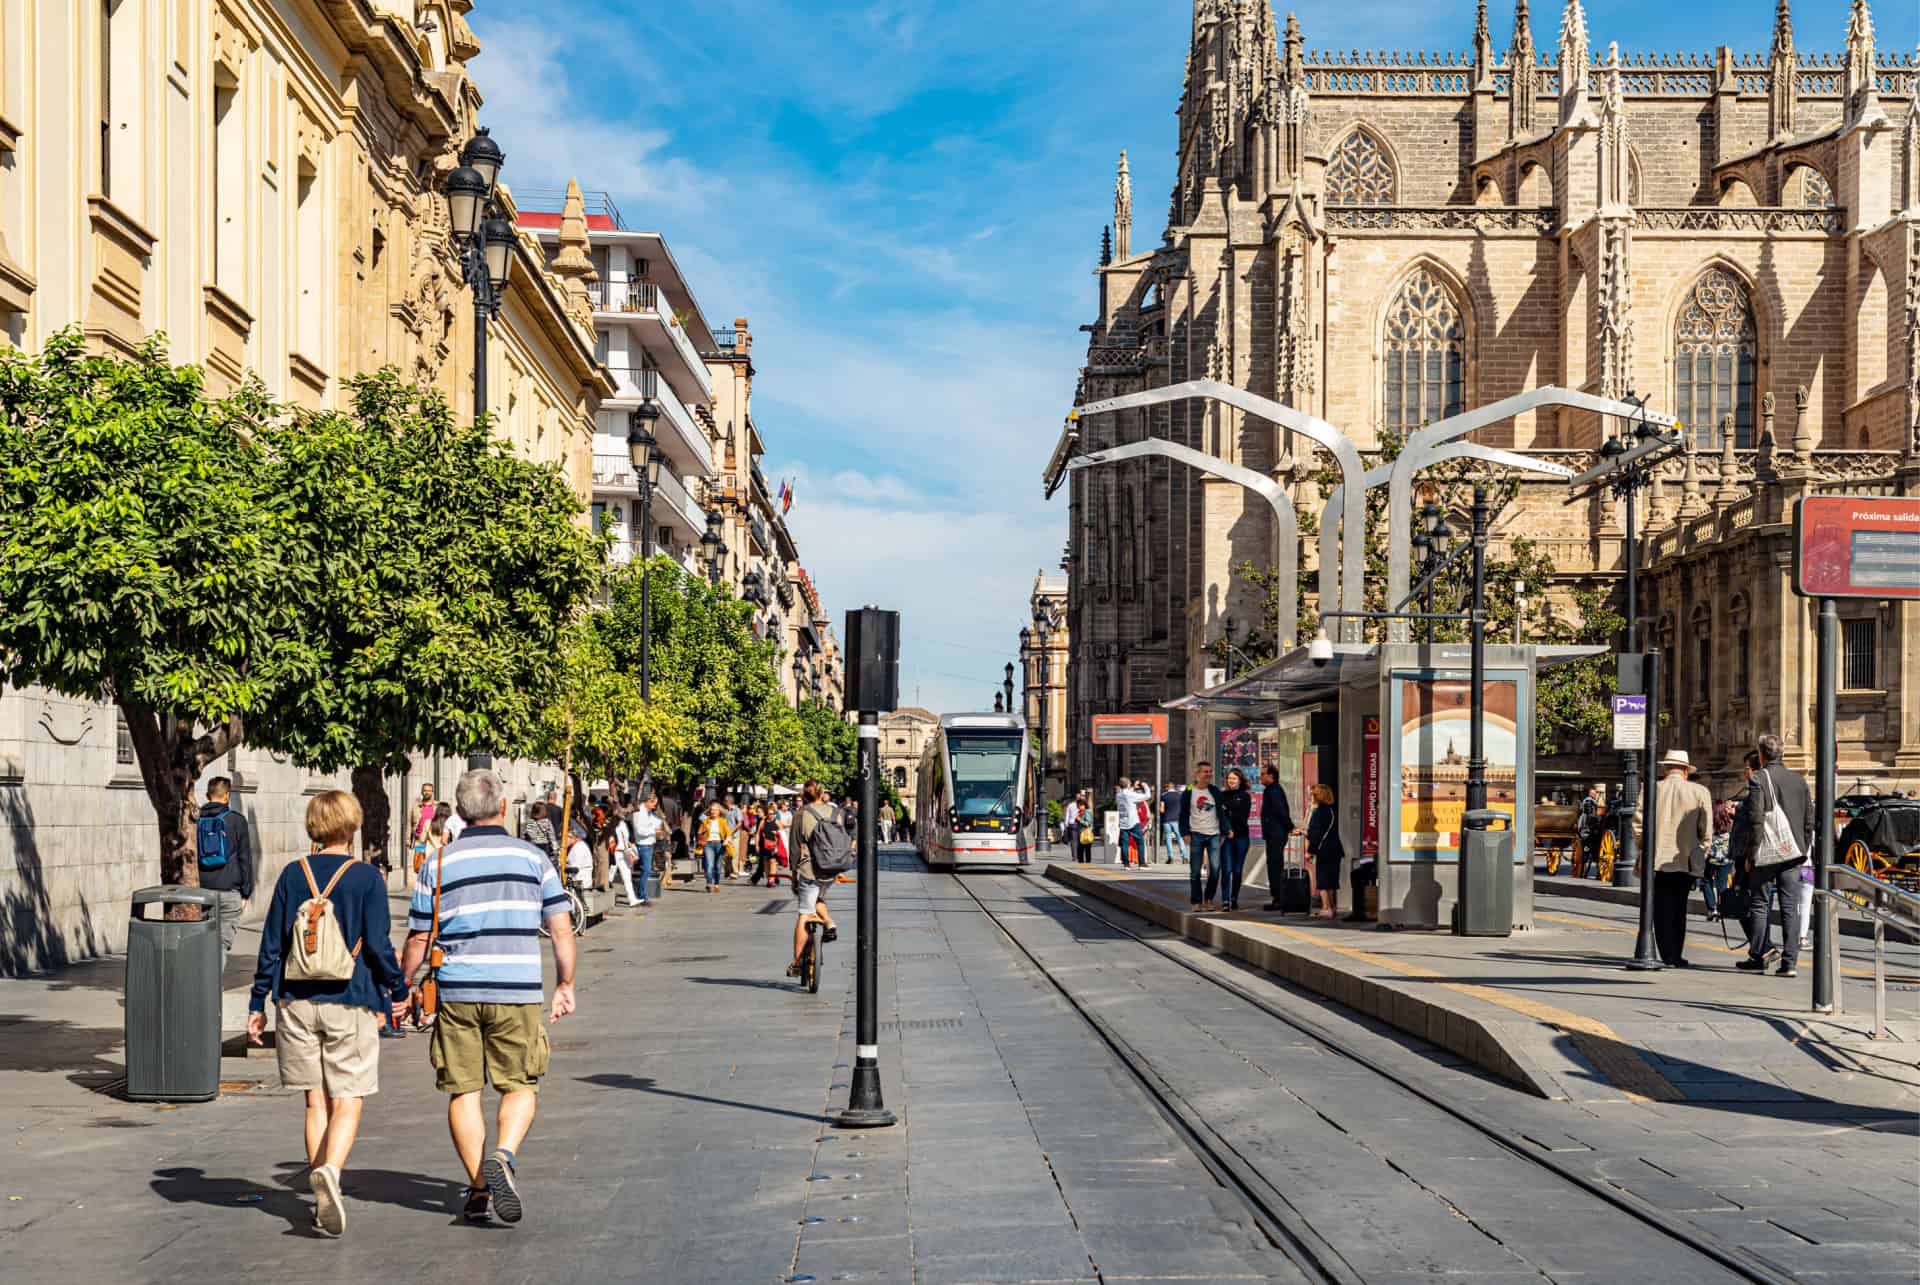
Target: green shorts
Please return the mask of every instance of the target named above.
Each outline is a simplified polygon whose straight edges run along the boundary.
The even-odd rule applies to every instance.
[[[437,1073],[436,1088],[453,1096],[480,1091],[487,1081],[500,1093],[536,1089],[550,1062],[550,1048],[545,1027],[545,1010],[541,1004],[443,1002],[439,1007],[430,1043],[430,1059]]]

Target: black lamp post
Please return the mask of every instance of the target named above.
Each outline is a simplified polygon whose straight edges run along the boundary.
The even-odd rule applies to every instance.
[[[660,414],[659,407],[649,401],[630,411],[628,442],[630,458],[638,485],[640,506],[643,628],[641,654],[641,682],[643,701],[650,701],[650,654],[651,612],[650,595],[652,543],[651,499],[662,463],[657,441],[651,431],[651,424]]]
[[[1010,662],[1005,665],[1002,687],[1003,699],[1002,707],[1004,712],[1011,714],[1014,710],[1013,697],[1015,665]]]
[[[993,699],[993,709],[995,713],[1001,713],[1005,712],[1003,702],[1003,694],[999,691],[995,691]]]
[[[1049,848],[1046,790],[1050,753],[1050,725],[1048,719],[1048,700],[1051,672],[1049,644],[1052,622],[1046,606],[1036,606],[1033,615],[1033,638],[1036,649],[1035,657],[1038,682],[1036,707],[1039,747],[1038,782],[1036,811],[1040,819],[1040,847],[1043,852]]]
[[[448,176],[443,187],[450,225],[464,280],[473,292],[475,312],[473,394],[475,421],[487,415],[487,333],[489,320],[497,316],[510,274],[516,237],[513,227],[502,215],[494,200],[495,185],[505,157],[486,127],[480,127],[462,149],[459,165]],[[492,766],[492,756],[483,752],[468,755],[468,770]]]
[[[1484,570],[1489,518],[1487,491],[1484,485],[1476,484],[1473,489],[1472,524],[1472,572],[1469,628],[1471,685],[1468,765],[1465,786],[1465,829],[1486,829],[1485,816],[1476,817],[1475,813],[1484,813],[1487,803],[1485,737],[1485,647]]]
[[[1619,853],[1614,865],[1612,882],[1615,887],[1632,888],[1639,884],[1639,839],[1633,824],[1641,787],[1638,751],[1622,751],[1622,784],[1617,834]],[[1638,553],[1636,496],[1642,480],[1635,469],[1623,468],[1611,486],[1613,496],[1624,499],[1625,620],[1626,624],[1625,653],[1638,653],[1637,572]],[[1607,438],[1599,452],[1607,462],[1614,462],[1629,449],[1621,436]],[[1651,959],[1651,951],[1636,951],[1637,956],[1643,954]]]
[[[708,573],[710,584],[717,589],[722,577],[726,548],[721,532],[721,519],[717,510],[709,509],[706,520],[706,531],[700,539],[708,565]]]

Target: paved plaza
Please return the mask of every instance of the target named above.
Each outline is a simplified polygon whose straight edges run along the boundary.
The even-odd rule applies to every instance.
[[[299,1098],[276,1087],[271,1057],[228,1058],[218,1102],[172,1108],[119,1101],[119,960],[106,960],[48,979],[0,983],[0,1120],[7,1146],[0,1238],[10,1281],[267,1280],[324,1273],[345,1279],[946,1282],[1319,1280],[1215,1171],[1223,1160],[1328,1249],[1350,1280],[1713,1282],[1739,1279],[1397,1089],[1384,1076],[1414,1076],[1496,1118],[1519,1137],[1727,1244],[1746,1246],[1793,1279],[1859,1282],[1913,1279],[1916,1116],[1906,1086],[1838,1069],[1780,1095],[1655,1102],[1609,1093],[1574,1102],[1533,1098],[1455,1056],[1058,885],[1006,873],[932,874],[899,849],[885,854],[880,972],[881,1065],[895,1129],[847,1134],[823,1122],[845,1100],[853,1037],[853,931],[836,944],[817,997],[782,979],[791,895],[733,883],[714,896],[672,890],[654,910],[618,910],[582,938],[579,1013],[554,1028],[554,1057],[533,1136],[519,1154],[528,1219],[516,1228],[464,1226],[455,1216],[461,1189],[421,1036],[391,1042],[344,1185],[350,1224],[341,1242],[314,1237],[299,1157]],[[1206,980],[1208,970],[1365,1054],[1354,1062]],[[1650,995],[1647,1020],[1701,1021],[1696,1000],[1678,1015]]]

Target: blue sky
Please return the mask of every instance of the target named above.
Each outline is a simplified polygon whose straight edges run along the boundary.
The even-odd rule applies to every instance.
[[[664,233],[714,325],[744,314],[755,329],[755,417],[767,442],[767,475],[797,479],[790,525],[834,617],[866,601],[903,611],[903,698],[941,711],[989,706],[1004,663],[1014,658],[1033,574],[1056,569],[1064,537],[1064,499],[1045,503],[1037,480],[1071,398],[1096,295],[1092,278],[1119,150],[1127,148],[1134,178],[1136,247],[1158,241],[1172,175],[1176,108],[1191,22],[1189,0],[875,0],[859,5],[779,0],[482,0],[470,17],[484,48],[470,68],[487,100],[482,117],[508,152],[507,181],[522,187],[559,187],[570,177],[611,193],[631,225]],[[1774,0],[1689,6],[1634,0],[1587,6],[1592,43],[1637,51],[1765,50]],[[1382,0],[1297,7],[1308,48],[1466,49],[1472,40],[1473,4]],[[1839,50],[1845,38],[1847,0],[1797,1],[1795,42],[1802,51]],[[1882,0],[1875,22],[1882,47],[1912,47],[1914,0]],[[1556,43],[1561,6],[1534,4],[1535,43]],[[1497,47],[1508,43],[1513,5],[1494,0],[1489,17]]]

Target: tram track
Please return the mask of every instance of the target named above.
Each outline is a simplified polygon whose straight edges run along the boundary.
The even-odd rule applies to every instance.
[[[1201,966],[1027,872],[1013,871],[986,877],[1012,878],[1038,889],[1062,905],[1207,982],[1312,1041],[1327,1052],[1366,1069],[1397,1092],[1416,1099],[1474,1132],[1507,1154],[1609,1206],[1737,1279],[1760,1285],[1794,1285],[1796,1276],[1691,1224],[1547,1152],[1535,1150],[1515,1140],[1513,1129],[1445,1091],[1392,1072],[1316,1021],[1274,1005],[1232,979]],[[1366,1279],[1281,1191],[1198,1111],[1111,1022],[1082,1001],[1018,935],[1004,917],[955,872],[953,880],[1103,1042],[1221,1186],[1237,1195],[1270,1243],[1315,1280],[1355,1285]]]

